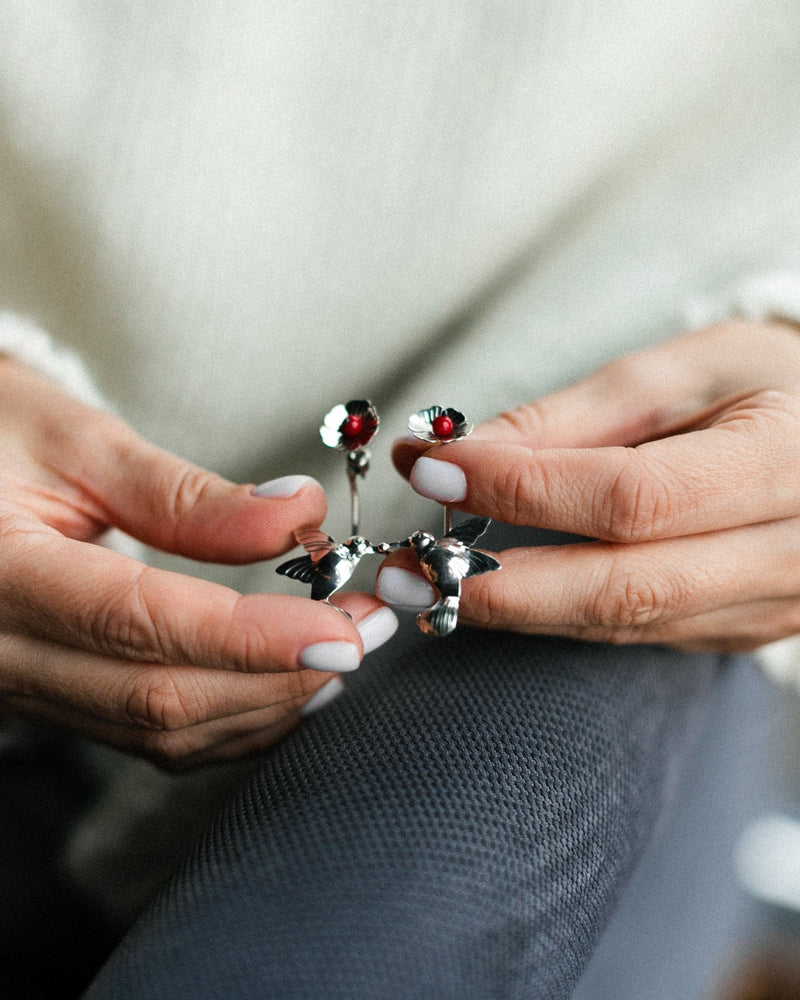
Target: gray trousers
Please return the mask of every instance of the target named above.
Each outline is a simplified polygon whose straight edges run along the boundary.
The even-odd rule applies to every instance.
[[[645,647],[624,648],[460,630],[444,641],[423,637],[406,621],[405,638],[372,655],[359,672],[348,677],[348,692],[265,756],[183,866],[115,951],[87,994],[87,1000],[253,998],[296,1000],[551,998],[698,998],[721,955],[740,930],[741,909],[730,871],[730,844],[746,813],[759,805],[749,774],[771,702],[748,663]]]

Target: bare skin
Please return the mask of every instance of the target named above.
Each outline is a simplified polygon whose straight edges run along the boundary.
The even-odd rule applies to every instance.
[[[348,594],[340,602],[354,618],[353,623],[332,607],[300,597],[269,594],[241,595],[224,587],[186,575],[156,570],[93,543],[112,525],[160,549],[201,560],[240,564],[280,555],[294,546],[293,530],[322,523],[326,510],[324,493],[313,481],[288,498],[253,497],[252,486],[235,485],[147,444],[119,419],[83,406],[46,381],[8,360],[0,360],[0,709],[61,726],[149,758],[168,769],[178,769],[239,756],[268,746],[298,724],[298,709],[334,674],[301,668],[302,651],[319,642],[351,642],[360,658],[364,649],[355,624],[383,605],[365,594]]]
[[[617,643],[658,643],[689,650],[747,650],[800,632],[800,331],[790,324],[731,322],[699,331],[611,363],[580,383],[484,423],[468,441],[432,447],[406,440],[396,442],[393,455],[397,468],[422,494],[435,497],[426,484],[433,480],[414,465],[421,456],[458,466],[463,472],[464,494],[450,503],[453,508],[511,523],[565,531],[597,540],[560,547],[520,548],[501,553],[502,570],[465,582],[459,619],[475,626]],[[409,553],[396,553],[386,563],[416,571]]]

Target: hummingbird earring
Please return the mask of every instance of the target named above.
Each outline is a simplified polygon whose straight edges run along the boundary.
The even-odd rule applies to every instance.
[[[461,581],[467,578],[500,569],[500,564],[494,557],[471,547],[486,530],[491,522],[489,517],[473,517],[446,531],[446,535],[438,540],[429,532],[420,530],[413,533],[403,545],[411,548],[417,556],[424,575],[439,591],[440,597],[434,604],[417,616],[417,624],[424,633],[442,637],[450,633],[456,628],[461,592]]]
[[[416,531],[403,541],[373,545],[360,535],[359,481],[368,472],[371,455],[366,446],[379,429],[378,412],[369,400],[353,400],[345,404],[337,404],[325,417],[319,432],[326,446],[346,452],[346,467],[350,490],[352,534],[345,542],[339,543],[319,529],[305,529],[295,533],[296,540],[306,549],[306,555],[291,559],[276,567],[278,573],[311,585],[311,599],[330,603],[330,597],[348,582],[364,555],[385,555],[402,547],[414,550],[426,578],[439,590],[440,599],[416,617],[419,628],[428,635],[445,636],[456,628],[463,579],[499,569],[501,564],[491,556],[472,547],[490,524],[489,517],[472,517],[453,528],[449,507],[444,507],[444,531],[441,539],[426,531]],[[417,438],[432,443],[451,443],[467,436],[472,430],[472,424],[456,409],[433,406],[409,417],[408,427]]]
[[[294,533],[297,541],[306,549],[307,555],[293,558],[275,568],[278,573],[311,585],[311,600],[321,600],[330,605],[330,597],[340,589],[350,579],[363,556],[369,554],[386,555],[400,544],[379,543],[376,547],[359,535],[355,535],[340,544],[319,529],[305,529]],[[336,608],[349,617],[343,609]]]
[[[359,535],[360,511],[358,482],[368,472],[371,455],[366,446],[379,429],[378,411],[369,400],[353,400],[345,404],[338,404],[326,415],[320,428],[320,435],[327,446],[346,452],[346,467],[350,490],[351,512],[351,536],[344,543],[337,543],[332,537],[318,529],[305,529],[295,533],[296,540],[306,549],[306,555],[288,560],[275,568],[278,573],[311,585],[311,598],[330,604],[330,598],[350,579],[363,556],[369,554],[386,555],[400,544],[379,543],[376,547]]]

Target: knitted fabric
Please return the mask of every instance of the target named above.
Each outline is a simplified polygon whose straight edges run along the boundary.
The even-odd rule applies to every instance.
[[[260,761],[251,778],[170,886],[120,947],[87,996],[93,1000],[143,998],[279,997],[283,1000],[386,998],[568,998],[653,831],[702,715],[718,660],[647,648],[617,648],[463,631],[442,642],[416,635],[353,678],[346,694]]]
[[[0,355],[7,355],[58,384],[71,395],[90,406],[107,409],[108,405],[99,392],[81,359],[76,353],[55,344],[50,335],[28,318],[9,312],[0,312]]]

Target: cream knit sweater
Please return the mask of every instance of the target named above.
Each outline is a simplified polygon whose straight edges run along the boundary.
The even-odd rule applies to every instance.
[[[0,307],[32,317],[83,358],[104,395],[144,436],[234,479],[257,481],[297,471],[316,475],[330,491],[330,533],[348,530],[346,488],[340,462],[318,442],[319,419],[333,403],[365,395],[377,402],[383,421],[363,499],[363,529],[372,538],[405,534],[433,514],[390,469],[389,444],[413,410],[436,403],[458,406],[476,421],[577,378],[610,357],[681,330],[685,305],[757,272],[800,271],[800,4],[755,0],[679,0],[669,3],[514,0],[437,1],[295,0],[0,0]],[[204,571],[241,589],[292,587],[265,566]],[[6,317],[7,350],[22,328]]]

